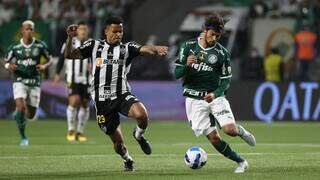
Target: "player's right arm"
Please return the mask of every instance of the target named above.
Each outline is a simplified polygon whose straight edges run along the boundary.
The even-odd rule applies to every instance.
[[[65,58],[70,59],[83,59],[83,58],[79,49],[73,49],[72,46],[72,39],[75,35],[76,36],[77,25],[69,25],[66,31],[67,33],[67,37],[66,46],[64,54]]]
[[[79,59],[81,60],[92,57],[92,53],[95,42],[94,40],[89,40],[87,41],[82,45],[78,48],[74,49],[72,47],[72,39],[75,35],[76,36],[77,25],[69,25],[67,29],[67,33],[68,37],[66,42],[66,46],[64,54],[65,58],[70,59]]]
[[[176,79],[179,79],[183,77],[186,73],[190,65],[193,65],[191,64],[196,63],[196,58],[195,56],[191,54],[190,56],[189,52],[189,48],[188,48],[186,43],[185,43],[181,45],[178,58],[177,59],[175,62],[175,69],[174,74]]]
[[[4,59],[4,62],[2,63],[5,69],[9,70],[9,71],[13,72],[17,69],[17,65],[12,63],[11,62],[11,61],[14,57],[13,49],[13,45],[9,47],[7,51],[6,55]]]

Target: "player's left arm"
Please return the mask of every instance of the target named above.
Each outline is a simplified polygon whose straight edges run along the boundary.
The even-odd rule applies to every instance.
[[[204,97],[204,100],[208,101],[206,102],[210,102],[215,98],[221,96],[223,96],[226,90],[230,87],[231,79],[232,75],[231,68],[230,56],[228,52],[227,52],[225,57],[222,63],[221,70],[220,80],[220,84],[219,84],[218,88],[211,93],[208,93],[208,95]]]
[[[41,42],[42,47],[41,48],[41,55],[44,56],[45,60],[46,58],[46,63],[44,64],[39,64],[36,66],[38,71],[41,71],[42,72],[46,70],[52,63],[52,57],[48,47],[44,42]]]

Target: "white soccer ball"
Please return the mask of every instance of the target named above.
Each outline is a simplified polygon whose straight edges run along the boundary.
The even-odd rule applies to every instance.
[[[192,168],[193,169],[199,169],[205,165],[207,161],[207,154],[202,148],[195,146],[188,149],[185,155],[184,160],[188,167]]]

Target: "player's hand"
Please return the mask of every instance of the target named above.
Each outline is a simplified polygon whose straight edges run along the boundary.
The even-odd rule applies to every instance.
[[[204,98],[205,101],[209,103],[211,103],[215,98],[215,97],[214,93],[208,93]]]
[[[17,65],[15,64],[11,64],[10,62],[8,70],[12,72],[13,72],[17,69]]]
[[[68,37],[72,38],[72,37],[76,36],[78,26],[74,24],[70,25],[67,27],[67,28],[66,32],[68,36]]]
[[[195,55],[189,55],[187,59],[187,65],[190,66],[195,63],[197,63],[197,59]]]
[[[168,47],[166,46],[157,46],[155,47],[158,55],[162,56],[166,56],[168,53]]]
[[[36,67],[37,71],[42,72],[46,71],[45,70],[45,65],[38,64],[37,66],[36,64]]]

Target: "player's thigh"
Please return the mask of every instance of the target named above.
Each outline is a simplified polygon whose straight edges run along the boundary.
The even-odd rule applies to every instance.
[[[187,117],[196,136],[200,136],[202,134],[206,135],[215,130],[215,126],[212,122],[209,116],[210,114],[210,109],[208,105],[205,101],[191,98],[187,97],[185,103],[186,107],[186,111]]]
[[[136,97],[130,93],[124,93],[119,100],[119,112],[124,115],[131,118],[141,120],[148,120],[148,114],[146,109],[143,103],[140,102],[137,97]]]
[[[215,99],[210,103],[210,108],[212,113],[216,120],[223,129],[226,125],[231,126],[235,125],[235,119],[231,109],[230,105],[228,101],[225,97],[219,97]]]
[[[24,102],[27,98],[28,94],[26,86],[23,83],[19,82],[14,82],[13,85],[13,95],[16,102],[16,105],[18,109],[22,108],[23,105],[24,107]]]
[[[69,95],[68,98],[68,105],[69,105],[73,107],[78,107],[80,103],[80,95],[76,94],[71,94],[73,95]]]
[[[26,102],[29,108],[30,107],[32,109],[31,112],[35,107],[35,109],[39,107],[40,101],[41,91],[40,87],[36,86],[35,87],[29,86],[31,87],[27,87],[28,96],[27,97]]]
[[[148,120],[148,113],[143,103],[139,102],[137,102],[133,103],[130,107],[130,108],[128,112],[128,117],[136,119],[147,120]]]
[[[98,102],[95,102],[96,114],[96,120],[98,125],[103,132],[108,135],[112,134],[116,131],[120,124],[120,117],[117,111],[116,112],[114,106],[111,102],[107,102],[102,101]]]
[[[87,85],[81,84],[80,91],[79,96],[80,94],[80,105],[85,108],[89,106],[90,98],[89,86]]]

